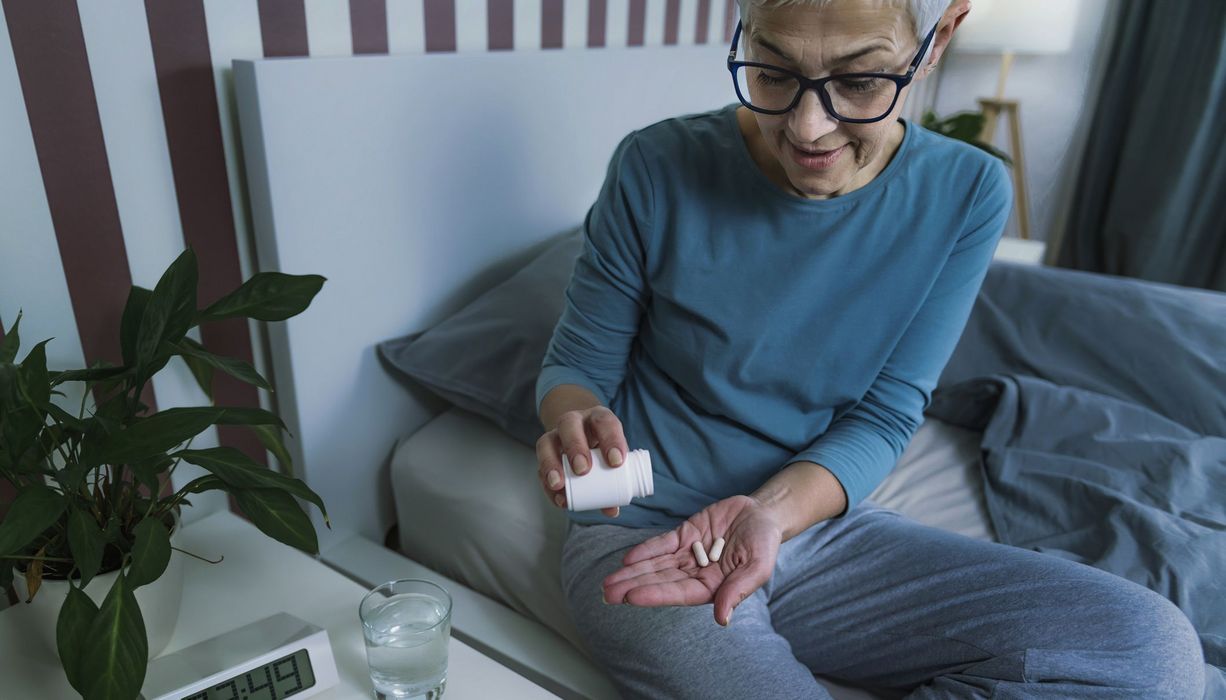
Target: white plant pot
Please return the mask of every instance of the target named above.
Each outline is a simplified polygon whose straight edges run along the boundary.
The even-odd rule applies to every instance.
[[[166,648],[173,634],[180,610],[183,576],[183,560],[188,555],[172,550],[166,570],[157,580],[137,588],[134,593],[147,631],[149,659],[156,657]],[[14,584],[19,600],[17,605],[31,608],[37,622],[27,632],[31,645],[39,645],[55,659],[59,658],[56,643],[56,626],[60,610],[67,596],[69,585],[66,580],[43,580],[33,600],[27,604],[28,591],[24,577],[20,572],[15,572]],[[100,607],[117,578],[117,570],[94,576],[84,591]],[[183,522],[179,519],[170,537],[171,544],[177,546]]]

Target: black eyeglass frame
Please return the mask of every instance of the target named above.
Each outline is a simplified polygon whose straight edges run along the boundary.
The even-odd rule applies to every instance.
[[[893,111],[902,89],[911,82],[924,54],[933,38],[940,21],[932,27],[909,66],[907,73],[903,75],[888,73],[862,72],[831,75],[823,78],[812,79],[791,70],[770,64],[735,60],[742,24],[738,19],[726,65],[730,72],[738,99],[748,108],[759,113],[775,115],[787,113],[793,109],[807,90],[815,89],[827,113],[839,121],[850,123],[871,123],[883,120]],[[862,79],[879,78],[892,80],[896,85],[894,97],[890,105],[882,115],[874,118],[860,119],[843,117],[835,111],[825,85],[833,80]],[[769,110],[753,106],[746,96],[742,96],[736,74],[737,68],[760,67],[788,75],[796,79],[800,86],[791,102],[786,108],[779,110]]]

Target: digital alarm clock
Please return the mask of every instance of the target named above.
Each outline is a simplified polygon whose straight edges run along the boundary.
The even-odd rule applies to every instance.
[[[282,612],[150,661],[141,693],[144,700],[279,700],[283,698],[308,698],[338,684],[339,678],[327,631],[287,613]]]

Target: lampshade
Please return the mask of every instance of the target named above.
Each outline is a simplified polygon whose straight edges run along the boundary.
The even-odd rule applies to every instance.
[[[1061,53],[1070,49],[1079,7],[1079,0],[974,0],[970,11],[955,33],[952,49],[957,51],[987,53]]]

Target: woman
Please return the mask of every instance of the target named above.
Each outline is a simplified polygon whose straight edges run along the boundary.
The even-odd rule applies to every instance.
[[[863,500],[892,468],[916,429],[969,314],[1011,206],[1007,172],[995,158],[897,119],[912,80],[924,77],[940,59],[970,2],[941,0],[741,0],[741,18],[729,63],[740,104],[659,122],[626,136],[614,152],[602,190],[584,222],[585,242],[537,386],[538,410],[546,432],[538,442],[539,478],[549,499],[564,508],[561,454],[583,475],[597,449],[616,467],[631,447],[651,452],[656,493],[622,509],[572,513],[561,569],[570,612],[590,649],[628,698],[829,698],[813,674],[912,691],[912,697],[1199,697],[1204,677],[1199,645],[1187,617],[1161,596],[1113,575],[1065,560],[930,528]],[[727,541],[720,560],[702,568],[689,547],[698,540],[709,550],[718,536]],[[734,62],[739,40],[746,58]]]

